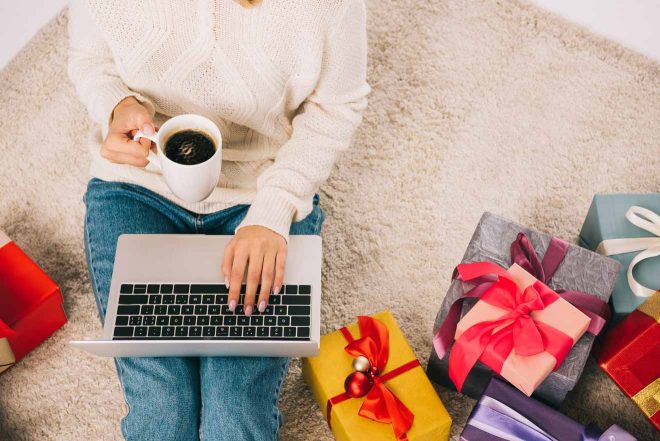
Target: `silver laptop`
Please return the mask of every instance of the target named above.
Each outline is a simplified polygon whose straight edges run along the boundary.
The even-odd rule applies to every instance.
[[[262,314],[256,309],[250,317],[244,315],[243,300],[246,285],[242,286],[239,305],[233,314],[227,307],[228,293],[220,270],[224,249],[233,236],[191,235],[121,235],[118,242],[102,339],[94,340],[72,341],[71,345],[99,356],[118,357],[162,356],[313,356],[319,353],[321,282],[321,239],[317,236],[290,236],[283,290],[277,295],[271,295],[266,309]]]

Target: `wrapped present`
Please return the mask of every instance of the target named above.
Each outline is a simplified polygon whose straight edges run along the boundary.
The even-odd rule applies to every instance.
[[[0,373],[10,368],[15,362],[15,358],[12,350],[9,344],[7,337],[13,335],[13,331],[0,319]]]
[[[358,322],[321,337],[320,356],[303,359],[303,375],[335,436],[339,441],[356,440],[395,440],[426,441],[447,440],[450,432],[451,419],[390,312],[386,311],[374,315],[358,317]]]
[[[660,429],[660,366],[658,362],[660,358],[660,291],[657,292],[641,305],[607,334],[595,352],[600,366],[637,405],[659,431]]]
[[[620,266],[618,262],[552,236],[535,231],[490,213],[484,213],[467,248],[462,263],[489,262],[490,268],[497,267],[500,274],[514,262],[537,279],[539,283],[534,285],[541,294],[546,289],[554,292],[562,299],[570,303],[590,319],[586,333],[577,339],[566,355],[560,343],[568,345],[568,339],[562,338],[554,342],[547,342],[555,361],[552,372],[537,386],[538,378],[530,382],[516,384],[528,393],[534,388],[534,397],[557,407],[578,381],[590,352],[595,337],[605,325],[609,313],[607,303]],[[499,276],[491,272],[466,281],[457,271],[436,318],[434,345],[436,351],[432,351],[427,372],[432,381],[453,388],[457,387],[450,377],[450,358],[460,318],[465,317],[474,306],[477,299],[490,289]],[[475,398],[479,397],[494,374],[493,370],[481,361],[477,361],[461,383],[461,392]],[[512,331],[510,327],[504,346],[512,347]],[[493,359],[491,365],[504,366],[505,357],[500,360]],[[501,339],[495,338],[492,345],[499,344]],[[513,351],[499,352],[506,355]]]
[[[58,287],[46,273],[37,265],[0,229],[0,320],[3,324],[5,337],[4,352],[0,341],[0,364],[2,364],[3,354],[13,363],[21,359],[67,322],[62,305],[62,297]],[[12,355],[8,356],[10,350]]]
[[[580,234],[580,244],[584,247],[615,259],[622,264],[621,270],[610,300],[613,312],[613,324],[617,323],[633,311],[651,295],[660,288],[660,227],[660,193],[654,194],[620,194],[598,195],[594,197]]]
[[[584,426],[553,409],[535,400],[524,395],[500,380],[493,377],[472,412],[460,436],[461,441],[497,441],[510,440],[543,441],[559,440],[564,441],[633,441],[637,439],[618,425],[613,425],[604,432],[593,424]]]
[[[564,358],[572,346],[588,329],[591,319],[515,263],[508,271],[491,263],[460,264],[457,271],[462,279],[468,281],[493,273],[497,278],[469,312],[456,324],[455,343],[449,357],[449,375],[459,391],[474,363],[479,360],[529,396]]]

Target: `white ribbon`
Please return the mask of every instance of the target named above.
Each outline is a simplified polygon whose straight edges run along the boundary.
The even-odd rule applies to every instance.
[[[653,289],[644,286],[635,280],[633,273],[634,267],[644,259],[660,256],[660,216],[649,209],[637,206],[631,206],[625,216],[632,224],[654,235],[655,237],[612,239],[605,240],[600,243],[596,250],[597,253],[608,256],[638,251],[642,251],[635,256],[628,267],[627,276],[628,282],[634,295],[645,298],[653,295],[660,286]]]

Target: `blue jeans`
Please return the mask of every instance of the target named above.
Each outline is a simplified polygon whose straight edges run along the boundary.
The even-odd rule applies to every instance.
[[[161,357],[157,358],[116,358],[115,363],[129,412],[121,422],[122,435],[128,440],[177,440],[186,441],[205,440],[276,440],[283,419],[276,405],[283,379],[288,366],[288,358],[220,357],[185,358]],[[188,211],[152,192],[136,185],[92,179],[89,183],[85,197],[86,210],[84,240],[89,273],[101,320],[105,317],[117,240],[120,234],[129,233],[147,234],[151,233],[232,235],[246,214],[249,205],[239,205],[206,215],[199,215]],[[290,234],[320,234],[324,216],[315,197],[313,210],[304,220],[292,224]]]

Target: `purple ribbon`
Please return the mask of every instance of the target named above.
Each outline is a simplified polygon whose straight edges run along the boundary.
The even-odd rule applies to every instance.
[[[518,412],[505,404],[489,396],[482,396],[473,411],[467,425],[491,435],[493,439],[522,439],[526,441],[561,441],[549,434]],[[582,441],[636,441],[636,438],[617,425],[613,425],[604,432],[594,424],[589,424],[583,428],[581,435]],[[483,438],[465,437],[471,441]]]
[[[484,396],[476,405],[467,423],[468,426],[472,426],[481,431],[500,438],[507,439],[506,436],[514,437],[528,441],[557,441],[521,414],[502,403],[490,397]]]
[[[568,252],[569,244],[560,238],[552,237],[542,261],[539,257],[533,246],[526,235],[522,231],[512,243],[510,249],[511,262],[519,265],[543,283],[548,284]],[[452,304],[446,317],[436,334],[433,342],[435,351],[440,359],[444,358],[454,340],[457,324],[459,320],[463,301],[467,298],[480,298],[490,287],[494,281],[486,278],[482,278],[476,281],[476,286],[464,294]],[[598,336],[611,316],[608,304],[595,296],[583,292],[558,290],[558,294],[591,319],[587,332]],[[458,272],[454,271],[453,278],[457,277]]]
[[[567,242],[557,237],[552,237],[545,255],[541,262],[532,244],[524,233],[519,233],[516,239],[512,243],[510,249],[511,262],[516,263],[543,283],[547,284],[552,278],[554,274],[568,252],[569,246]]]

